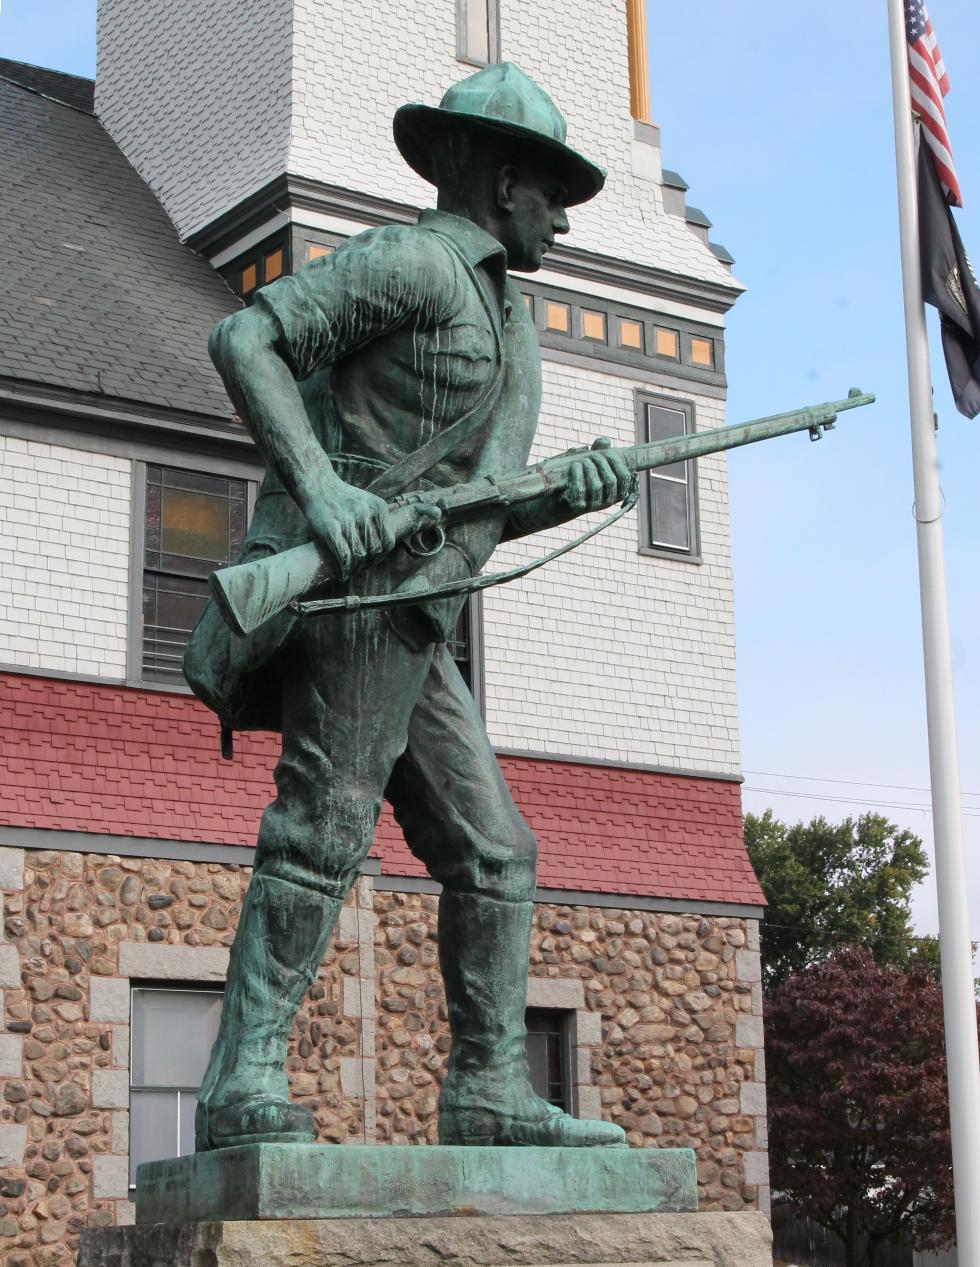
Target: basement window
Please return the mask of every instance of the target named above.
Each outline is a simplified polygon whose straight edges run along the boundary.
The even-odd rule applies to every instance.
[[[568,1030],[568,1013],[552,1009],[527,1009],[525,1017],[527,1032],[526,1045],[530,1083],[537,1094],[566,1112],[571,1112],[570,1045]]]
[[[194,1121],[198,1094],[219,1025],[223,995],[220,990],[192,988],[171,989],[139,987],[132,990],[129,1184],[134,1188],[137,1168],[140,1163],[186,1155],[194,1152]]]

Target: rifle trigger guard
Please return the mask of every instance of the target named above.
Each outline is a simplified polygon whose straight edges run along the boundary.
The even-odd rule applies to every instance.
[[[441,551],[446,541],[446,536],[444,527],[440,524],[429,525],[417,530],[406,539],[404,543],[408,551],[415,556],[425,558],[433,556]]]

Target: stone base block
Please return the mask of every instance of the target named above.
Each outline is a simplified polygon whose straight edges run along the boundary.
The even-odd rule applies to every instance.
[[[570,1212],[673,1212],[697,1210],[696,1161],[691,1149],[569,1148],[259,1144],[218,1150],[140,1166],[137,1178],[136,1223],[145,1224],[230,1220],[373,1218],[411,1216],[556,1214]]]
[[[771,1267],[771,1232],[761,1213],[710,1213],[360,1219],[204,1223],[88,1229],[82,1233],[78,1267],[250,1267],[446,1267],[585,1267]]]

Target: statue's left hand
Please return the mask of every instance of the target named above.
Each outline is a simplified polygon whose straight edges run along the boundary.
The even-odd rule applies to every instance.
[[[633,475],[623,455],[612,449],[612,441],[605,437],[598,437],[590,450],[582,450],[580,459],[571,465],[566,486],[559,500],[575,515],[602,509],[625,500],[631,488]]]

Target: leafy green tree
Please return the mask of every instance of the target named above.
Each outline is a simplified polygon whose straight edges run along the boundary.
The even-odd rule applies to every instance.
[[[876,963],[868,951],[846,946],[784,981],[767,1002],[766,1047],[769,1098],[771,1176],[774,1188],[786,1195],[795,1209],[839,1236],[846,1246],[848,1267],[875,1267],[886,1245],[906,1244],[919,1249],[948,1245],[954,1234],[954,1208],[941,990],[937,982],[919,968],[907,973]]]
[[[791,975],[822,960],[845,943],[866,948],[878,963],[907,968],[913,961],[935,973],[939,968],[935,939],[913,937],[909,905],[911,890],[928,874],[928,860],[921,840],[910,831],[901,830],[882,816],[870,812],[835,825],[821,817],[791,826],[776,819],[769,809],[761,816],[745,815],[745,837],[749,855],[769,905],[762,928],[762,953],[765,986],[769,994]]]

